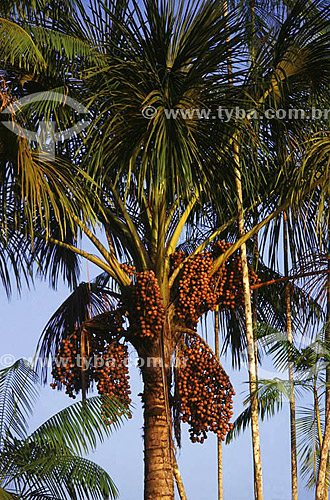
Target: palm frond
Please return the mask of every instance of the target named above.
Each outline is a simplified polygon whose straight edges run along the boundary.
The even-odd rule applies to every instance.
[[[2,447],[9,434],[14,434],[21,438],[26,437],[27,429],[27,418],[31,415],[34,403],[38,394],[37,383],[38,378],[35,372],[25,360],[20,359],[11,366],[0,371],[0,405],[1,409],[0,416],[0,448]]]
[[[12,65],[16,64],[20,67],[24,67],[26,69],[37,70],[45,66],[45,61],[39,49],[29,34],[19,25],[7,19],[0,17],[0,48],[2,61],[8,62]]]
[[[84,402],[77,402],[65,408],[53,416],[45,422],[28,437],[27,441],[42,447],[50,445],[52,449],[61,451],[66,447],[77,454],[86,453],[95,449],[98,441],[103,442],[105,437],[108,437],[114,429],[118,429],[124,420],[130,416],[130,410],[125,404],[116,399],[105,396],[95,396],[86,399]],[[106,422],[112,421],[111,426]]]
[[[108,311],[112,304],[116,304],[116,299],[113,299],[112,290],[108,288],[109,277],[103,275],[103,280],[100,276],[94,282],[88,283],[81,283],[62,304],[53,315],[48,322],[43,331],[38,345],[38,349],[41,359],[54,359],[58,351],[62,341],[74,332],[75,328],[81,327],[85,322],[88,319]],[[40,367],[42,372],[43,381],[46,382],[47,378],[47,366],[44,365]]]
[[[12,448],[8,447],[5,451],[11,459],[15,467],[10,471],[10,483],[15,483],[17,493],[23,498],[54,498],[63,500],[84,498],[91,500],[100,500],[116,498],[118,491],[110,477],[101,467],[87,459],[75,455],[71,455],[64,449],[61,453],[50,445],[39,446],[28,441],[22,442],[14,441]]]

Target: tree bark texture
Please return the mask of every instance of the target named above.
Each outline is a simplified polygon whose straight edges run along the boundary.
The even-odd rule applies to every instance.
[[[292,363],[289,360],[289,380],[291,384],[290,405],[290,427],[291,449],[291,488],[292,500],[298,500],[298,492],[297,479],[298,475],[297,468],[297,449],[296,430],[295,407],[295,397],[293,381],[294,381],[294,376]],[[285,289],[286,317],[286,324],[287,340],[291,345],[293,341],[292,332],[291,303],[291,286],[289,281],[287,281]],[[286,212],[283,213],[284,227],[284,268],[285,276],[288,276],[289,270],[288,226]]]
[[[257,367],[255,353],[251,299],[249,276],[249,270],[247,256],[246,243],[241,246],[240,251],[242,264],[243,284],[244,301],[246,328],[246,332],[249,372],[249,379],[251,399],[251,420],[252,434],[253,456],[255,484],[255,500],[263,500],[263,488],[261,460],[260,441],[258,411],[258,401],[257,396],[252,394],[256,387],[257,379]],[[235,170],[238,201],[238,213],[239,237],[244,236],[245,232],[244,223],[243,200],[239,158],[239,147],[235,141],[234,146],[235,160],[237,167]]]
[[[164,386],[164,370],[159,366],[154,366],[151,361],[149,366],[142,367],[142,374],[144,385],[143,401],[144,405],[144,457],[145,471],[144,500],[174,500],[174,489],[171,434],[170,433],[171,426],[169,420],[171,417],[168,411],[165,397],[166,389]],[[157,359],[161,359],[160,355]]]

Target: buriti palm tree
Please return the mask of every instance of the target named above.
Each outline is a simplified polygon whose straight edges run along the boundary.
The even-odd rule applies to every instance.
[[[224,280],[222,272],[228,267],[239,265],[239,260],[230,258],[240,246],[291,203],[295,192],[297,175],[292,175],[286,186],[291,196],[281,198],[277,209],[261,218],[261,222],[239,237],[227,251],[211,244],[237,217],[237,198],[240,206],[240,219],[253,203],[259,205],[271,192],[275,196],[266,203],[280,200],[275,183],[280,170],[266,170],[255,189],[255,169],[246,168],[250,157],[245,146],[255,135],[246,124],[215,119],[166,119],[164,109],[190,110],[220,106],[232,109],[236,103],[251,109],[251,100],[246,98],[252,85],[259,84],[258,101],[252,101],[261,108],[272,101],[272,95],[279,95],[288,78],[306,76],[309,63],[323,63],[319,73],[326,77],[328,70],[327,41],[312,31],[319,21],[317,16],[305,23],[293,15],[268,38],[267,50],[261,51],[258,79],[245,78],[239,20],[235,14],[224,16],[217,2],[192,2],[188,5],[145,1],[144,10],[134,3],[91,3],[92,24],[83,4],[77,2],[77,10],[54,23],[21,22],[45,57],[48,72],[55,75],[59,67],[69,65],[70,72],[61,71],[61,76],[71,95],[86,100],[94,120],[75,158],[94,179],[90,184],[90,200],[96,192],[98,198],[92,202],[104,232],[104,242],[90,225],[77,214],[73,219],[81,232],[91,240],[99,254],[94,255],[81,249],[75,241],[75,231],[70,241],[64,238],[55,219],[48,233],[41,228],[36,235],[35,248],[40,259],[56,276],[59,264],[58,247],[68,254],[83,256],[99,266],[116,289],[109,292],[119,315],[129,321],[115,325],[113,309],[97,319],[84,316],[74,318],[61,329],[48,328],[42,345],[46,353],[56,354],[63,339],[80,342],[83,350],[88,350],[88,335],[108,343],[107,350],[120,337],[132,343],[145,363],[143,368],[145,415],[145,498],[173,498],[173,486],[170,406],[174,403],[169,394],[172,355],[195,352],[198,345],[202,355],[219,375],[221,368],[195,332],[196,321],[201,314],[218,305],[227,309],[237,297],[237,307],[243,306],[236,292],[228,290],[229,299],[221,294],[233,282]],[[197,415],[192,427],[206,419],[201,408],[196,408],[194,395],[185,403],[185,388],[182,380],[180,397],[175,400],[177,413]],[[299,178],[300,196],[328,179],[314,169],[311,174]],[[192,249],[184,254],[175,254],[181,239],[185,238],[188,225],[198,236]],[[212,209],[211,200],[225,221],[221,228],[206,228],[207,209]],[[218,415],[213,431],[226,432],[225,414]],[[273,163],[273,157],[260,134],[259,152],[268,151],[266,167]],[[243,196],[236,197],[235,174],[239,165]],[[240,147],[240,165],[233,161],[233,144]],[[163,367],[147,366],[148,357],[162,360]],[[249,302],[247,265],[245,264],[245,302]],[[225,378],[221,385],[216,377],[212,383],[218,384],[215,399],[220,398]],[[292,48],[299,27],[300,44],[298,53]],[[232,72],[228,72],[228,52],[235,62]],[[85,375],[77,376],[77,387],[86,385]],[[91,47],[96,55],[91,61],[85,47]],[[153,113],[149,121],[142,114],[143,109]],[[303,64],[297,64],[297,56],[304,53]],[[195,272],[199,265],[205,265],[205,273]],[[107,318],[100,334],[99,323]],[[237,276],[241,283],[242,277],[237,266]],[[68,216],[63,209],[63,225]],[[79,181],[86,183],[86,176],[80,176]],[[311,70],[309,76],[314,82],[315,74]],[[258,499],[262,498],[260,479]],[[294,54],[295,65],[288,64]]]
[[[102,500],[116,498],[118,494],[117,489],[108,474],[100,466],[79,455],[94,449],[98,441],[102,441],[110,432],[111,426],[106,426],[101,418],[102,404],[106,404],[107,417],[112,419],[114,429],[129,415],[129,409],[113,399],[103,400],[98,397],[90,398],[83,403],[76,403],[64,409],[46,421],[30,435],[27,433],[28,419],[32,412],[39,390],[37,374],[25,360],[19,360],[11,366],[0,371],[0,403],[1,407],[0,430],[0,496],[2,500],[29,499],[43,500],[48,499],[84,498],[92,500]]]

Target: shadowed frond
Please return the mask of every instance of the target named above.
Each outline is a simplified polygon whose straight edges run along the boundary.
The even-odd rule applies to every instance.
[[[103,273],[90,283],[82,283],[77,287],[52,316],[43,330],[38,346],[38,351],[42,359],[53,359],[58,351],[62,341],[74,332],[76,328],[80,328],[87,320],[110,310],[112,306],[116,303],[120,295],[112,292],[114,291],[107,286],[112,280]],[[43,382],[47,380],[47,366],[41,366]]]
[[[1,408],[0,417],[0,448],[10,433],[21,438],[26,437],[27,429],[27,418],[31,415],[36,398],[38,394],[36,383],[38,379],[37,375],[25,360],[20,359],[11,366],[0,371],[0,404]]]

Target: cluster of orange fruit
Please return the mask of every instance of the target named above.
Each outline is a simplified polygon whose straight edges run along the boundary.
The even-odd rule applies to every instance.
[[[133,266],[126,264],[121,264],[121,266],[120,267],[126,272],[129,277],[133,277],[136,273],[136,269],[135,266]]]
[[[57,354],[55,365],[52,373],[55,383],[50,384],[53,389],[62,385],[66,385],[66,392],[70,397],[75,398],[82,388],[83,383],[82,378],[84,378],[84,384],[87,391],[96,382],[97,388],[100,395],[114,396],[128,403],[131,401],[130,396],[129,376],[127,362],[127,346],[122,344],[117,341],[108,344],[104,336],[89,334],[86,339],[86,354],[84,358],[81,355],[81,339],[80,335],[74,334],[68,339],[64,339]]]
[[[143,339],[153,339],[159,336],[164,324],[165,316],[165,310],[162,304],[160,290],[157,279],[153,271],[145,271],[136,273],[134,286],[132,290],[131,304],[127,304],[130,322],[130,331],[133,332],[133,335]]]
[[[57,353],[56,358],[52,372],[52,375],[55,382],[50,384],[53,389],[62,385],[66,386],[66,394],[75,399],[77,393],[81,390],[81,369],[82,371],[80,353],[80,342],[77,335],[73,334],[70,338],[62,340],[61,345]],[[90,369],[85,374],[85,379],[87,388],[92,383],[92,379]]]
[[[189,259],[184,263],[179,283],[178,296],[176,308],[176,316],[184,325],[190,328],[196,328],[199,317],[209,310],[214,309],[216,305],[215,294],[213,293],[213,278],[209,275],[213,262],[211,252],[203,252]],[[183,257],[181,251],[177,258],[172,255],[172,262],[180,262]]]
[[[224,440],[226,434],[233,426],[229,422],[232,416],[232,397],[235,393],[229,379],[207,344],[199,337],[188,334],[186,338],[185,351],[181,350],[178,359],[178,389],[180,419],[190,425],[189,433],[191,441],[203,443],[207,436],[207,431],[212,431]]]
[[[243,305],[242,272],[241,260],[238,255],[232,255],[225,262],[213,275],[210,274],[215,259],[231,247],[231,244],[223,241],[219,241],[214,243],[211,251],[205,251],[190,257],[185,261],[186,257],[185,252],[175,252],[171,257],[171,271],[183,263],[177,293],[178,294],[176,310],[176,316],[184,326],[195,329],[197,325],[199,318],[209,310],[215,310],[217,305],[222,309],[233,309]],[[250,281],[251,285],[260,281],[255,272],[250,267]]]
[[[127,361],[128,357],[128,350],[127,345],[116,342],[115,344],[111,344],[107,347],[103,357],[104,362],[104,366],[97,367],[95,377],[97,381],[97,387],[99,395],[114,396],[129,406],[131,402],[131,393],[129,381],[130,377]],[[102,417],[105,423],[110,425],[114,422],[107,415],[106,405],[102,405],[103,412]],[[131,418],[132,414],[128,414],[128,418]]]

